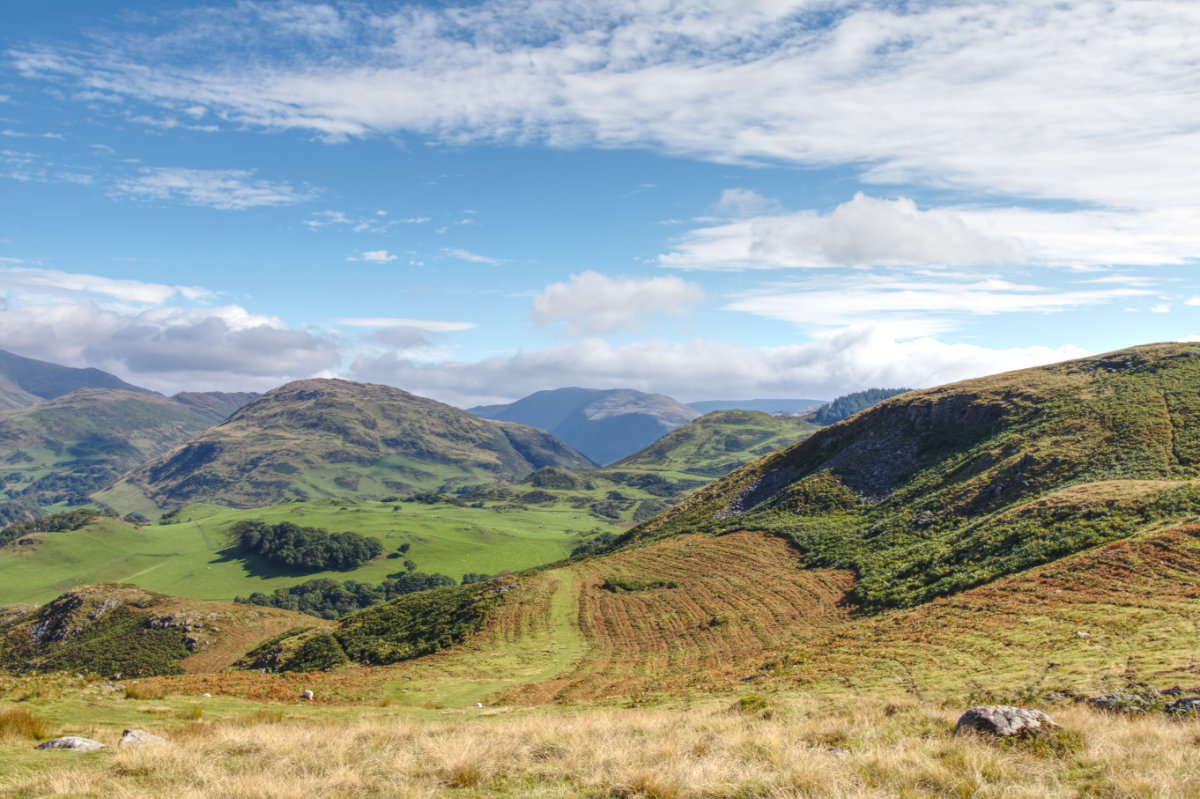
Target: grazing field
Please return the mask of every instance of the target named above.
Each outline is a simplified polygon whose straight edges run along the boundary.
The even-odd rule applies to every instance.
[[[413,560],[421,572],[446,574],[458,580],[467,572],[492,574],[503,569],[522,569],[561,559],[593,533],[613,527],[585,511],[557,505],[517,507],[494,501],[481,508],[407,501],[382,502],[338,500],[315,500],[282,504],[255,510],[239,510],[206,505],[188,506],[166,524],[134,525],[108,518],[71,533],[37,533],[0,549],[0,604],[46,602],[75,585],[105,582],[129,582],[147,589],[195,599],[230,601],[237,595],[271,591],[318,577],[376,583],[392,573],[405,571],[404,560]],[[286,521],[336,532],[351,531],[379,539],[388,553],[355,570],[297,573],[234,550],[226,532],[237,520],[254,519],[272,523]],[[398,549],[406,543],[410,548],[401,557]]]

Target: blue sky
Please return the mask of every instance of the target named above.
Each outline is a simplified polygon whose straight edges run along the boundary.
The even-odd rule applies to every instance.
[[[464,406],[512,399],[553,386],[632,387],[682,398],[829,397],[869,386],[922,386],[1147,342],[1200,336],[1200,65],[1200,6],[1191,2],[838,2],[763,0],[728,3],[532,1],[455,4],[252,2],[6,4],[0,52],[0,347],[31,357],[104,369],[156,390],[264,390],[298,377],[335,376],[389,384]]]

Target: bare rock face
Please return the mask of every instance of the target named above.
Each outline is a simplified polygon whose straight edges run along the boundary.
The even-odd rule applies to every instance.
[[[62,749],[89,752],[105,748],[105,744],[94,740],[78,736],[65,736],[40,743],[35,748],[39,750]]]
[[[1021,736],[1035,734],[1041,731],[1056,729],[1058,725],[1042,711],[1011,706],[981,706],[966,711],[959,719],[954,730],[955,735],[972,732],[984,733],[999,737]]]
[[[139,730],[127,729],[123,733],[122,737],[118,742],[119,748],[135,748],[147,746],[161,745],[167,743],[166,739],[156,735]]]

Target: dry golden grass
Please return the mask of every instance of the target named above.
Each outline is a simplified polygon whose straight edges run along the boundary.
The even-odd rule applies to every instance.
[[[47,721],[22,708],[14,708],[0,712],[0,739],[15,738],[23,738],[42,739],[51,736],[51,727]]]
[[[78,769],[73,758],[47,758],[44,767],[0,778],[0,797],[172,797],[176,799],[282,799],[300,796],[343,797],[636,797],[664,799],[947,797],[1113,797],[1192,797],[1200,795],[1200,724],[1161,717],[1132,718],[1102,715],[1078,706],[1052,711],[1065,732],[1045,739],[1008,745],[950,735],[958,710],[907,701],[889,705],[876,698],[835,706],[804,699],[773,700],[770,716],[743,714],[724,705],[677,709],[583,710],[548,709],[517,715],[421,721],[410,718],[320,723],[283,721],[192,724],[170,735],[169,746],[89,755],[93,768]]]

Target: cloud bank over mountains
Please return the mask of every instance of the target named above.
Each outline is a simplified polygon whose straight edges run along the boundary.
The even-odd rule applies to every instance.
[[[137,129],[158,143],[132,155],[92,142],[92,162],[47,150],[79,134],[16,124],[1,131],[0,176],[14,185],[74,186],[139,213],[170,207],[215,217],[257,217],[280,239],[301,236],[315,252],[336,236],[355,236],[330,258],[329,281],[363,280],[370,308],[310,302],[302,313],[206,280],[132,280],[95,265],[25,258],[0,258],[0,335],[21,354],[107,369],[152,388],[260,388],[312,374],[345,374],[467,404],[506,400],[559,385],[628,386],[695,399],[735,396],[830,395],[871,385],[924,385],[1070,357],[1108,345],[1114,329],[1162,331],[1196,334],[1200,321],[1147,325],[1189,312],[1200,286],[1190,275],[1200,256],[1200,71],[1195,57],[1200,5],[1182,0],[991,0],[938,2],[763,0],[721,5],[697,1],[494,0],[451,6],[241,0],[234,5],[182,5],[169,16],[124,13],[80,37],[10,42],[5,57],[14,81],[77,110],[97,130]],[[316,159],[370,149],[368,170],[387,172],[382,150],[454,152],[480,170],[481,154],[545,158],[521,178],[556,169],[558,153],[622,153],[731,171],[720,190],[693,191],[679,168],[672,194],[630,168],[637,192],[661,192],[662,214],[624,223],[644,238],[617,262],[552,249],[541,217],[553,194],[498,185],[493,211],[511,201],[520,212],[476,215],[471,196],[449,208],[385,210],[386,190],[352,196],[319,181],[340,170],[292,172],[261,141],[304,142]],[[189,159],[185,136],[240,144],[226,155]],[[752,182],[757,173],[811,188],[774,192]],[[461,176],[420,175],[430,197]],[[466,298],[472,292],[495,301],[434,306],[433,296]],[[597,199],[591,213],[620,215],[620,203]],[[396,159],[398,179],[417,181],[411,162]],[[488,231],[493,238],[453,238],[459,230]],[[23,96],[0,99],[17,119]],[[287,257],[272,266],[291,279]]]

